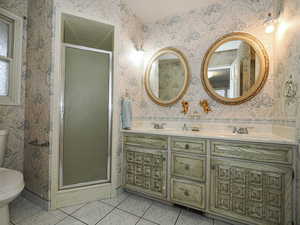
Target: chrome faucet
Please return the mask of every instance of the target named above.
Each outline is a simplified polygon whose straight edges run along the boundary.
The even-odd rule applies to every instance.
[[[160,123],[151,123],[153,124],[153,128],[156,129],[164,129],[164,126],[167,124],[163,123],[159,124]]]
[[[183,131],[188,131],[188,127],[185,123],[182,128]]]
[[[235,125],[233,128],[233,133],[236,134],[236,133],[239,134],[248,134],[248,128],[247,127],[243,127],[237,128]]]

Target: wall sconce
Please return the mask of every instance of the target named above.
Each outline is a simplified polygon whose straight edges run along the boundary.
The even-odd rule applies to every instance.
[[[137,67],[141,66],[143,62],[144,52],[143,45],[138,41],[132,40],[133,44],[132,49],[130,56],[130,58],[134,65],[138,66]]]
[[[137,56],[140,58],[144,56],[144,50],[142,46],[138,47],[136,45]]]
[[[267,18],[264,22],[265,30],[266,33],[272,33],[274,32],[277,21],[277,19],[273,18],[272,14],[270,13],[269,13]]]
[[[133,42],[135,47],[136,53],[137,51],[137,56],[141,57],[144,56],[144,52],[145,52],[143,48],[143,44],[142,40],[133,40]]]

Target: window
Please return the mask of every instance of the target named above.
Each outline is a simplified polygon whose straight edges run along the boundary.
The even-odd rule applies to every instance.
[[[22,18],[16,16],[5,10],[0,8],[0,105],[15,105],[20,104],[21,75],[22,61],[22,31],[23,23]]]

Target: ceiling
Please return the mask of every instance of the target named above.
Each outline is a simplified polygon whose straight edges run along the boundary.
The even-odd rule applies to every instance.
[[[137,17],[141,19],[141,21],[145,23],[149,23],[154,22],[163,18],[169,16],[182,12],[186,12],[191,10],[209,5],[220,0],[164,0],[121,0],[131,8]]]

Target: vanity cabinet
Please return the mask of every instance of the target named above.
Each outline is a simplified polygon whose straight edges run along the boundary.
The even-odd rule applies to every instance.
[[[210,187],[211,187],[209,211],[217,214],[237,219],[252,224],[269,225],[292,224],[292,201],[293,179],[292,154],[293,149],[291,146],[266,144],[257,144],[225,142],[211,142],[211,152]]]
[[[156,135],[125,133],[123,142],[125,169],[125,176],[124,187],[129,190],[135,191],[173,203],[196,209],[209,214],[250,225],[292,225],[294,218],[294,205],[293,201],[294,185],[294,169],[295,165],[294,158],[296,146],[291,145],[268,143],[259,143],[240,141],[227,141],[215,139],[207,139],[191,137],[176,137],[164,135]]]
[[[217,214],[239,219],[250,223],[251,224],[271,225],[288,224],[289,218],[285,218],[285,215],[288,216],[291,205],[292,170],[290,168],[272,165],[242,162],[237,160],[223,159],[212,159],[211,168],[211,181],[210,206],[209,210]]]
[[[167,154],[166,148],[167,146],[167,139],[156,136],[149,136],[149,140],[143,135],[128,135],[124,137],[125,168],[125,187],[131,190],[136,191],[159,198],[164,199],[166,198],[166,179],[167,160],[166,162]]]
[[[171,137],[171,167],[170,196],[170,201],[175,203],[202,210],[206,210],[206,169],[207,165],[206,146],[206,141],[201,139],[185,138]]]

